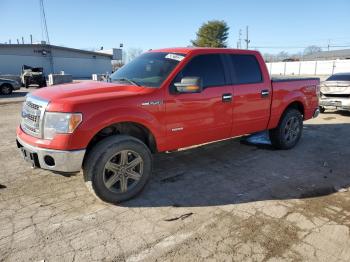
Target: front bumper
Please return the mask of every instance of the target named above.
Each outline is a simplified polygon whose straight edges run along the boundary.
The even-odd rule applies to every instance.
[[[338,97],[334,97],[328,98],[330,97],[325,98],[324,97],[320,98],[319,104],[321,107],[328,108],[333,108],[341,110],[349,110],[350,112],[350,99],[348,98]]]
[[[30,145],[24,142],[17,136],[17,147],[20,149],[25,160],[31,163],[33,167],[36,167],[53,171],[70,173],[71,172],[79,172],[82,166],[83,161],[86,150],[72,150],[70,151],[56,150],[41,148]]]

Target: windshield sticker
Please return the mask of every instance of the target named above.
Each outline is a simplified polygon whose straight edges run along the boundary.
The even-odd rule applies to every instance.
[[[170,53],[166,55],[165,58],[174,60],[178,61],[182,61],[185,57],[180,55]]]

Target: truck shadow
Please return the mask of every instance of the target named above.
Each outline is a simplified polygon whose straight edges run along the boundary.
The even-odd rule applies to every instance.
[[[350,145],[350,124],[330,124],[324,125],[306,124],[302,140],[294,149],[285,151],[271,150],[271,148],[248,146],[240,143],[240,139],[233,139],[187,150],[168,154],[159,154],[155,156],[154,176],[141,194],[135,198],[122,204],[123,206],[136,207],[176,206],[187,207],[223,205],[256,201],[317,197],[332,194],[341,188],[350,186],[350,171],[348,163],[350,156],[350,147],[343,145]]]

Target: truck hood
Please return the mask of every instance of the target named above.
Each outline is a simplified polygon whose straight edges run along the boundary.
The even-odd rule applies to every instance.
[[[350,81],[326,81],[322,83],[320,90],[323,94],[350,94]]]
[[[66,84],[51,86],[37,90],[31,94],[51,102],[76,103],[84,101],[89,102],[98,100],[111,99],[148,93],[154,91],[154,89],[131,85],[124,85],[120,84],[103,82],[90,81],[77,82],[79,83]]]

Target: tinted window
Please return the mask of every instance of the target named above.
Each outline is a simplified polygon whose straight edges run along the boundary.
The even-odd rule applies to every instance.
[[[202,55],[194,57],[185,67],[176,78],[175,82],[180,82],[182,77],[200,77],[202,80],[203,88],[213,86],[218,86],[225,85],[225,79],[223,67],[220,56],[221,55],[214,54],[210,55]]]
[[[255,56],[251,55],[230,55],[230,58],[233,64],[235,72],[236,79],[235,83],[237,84],[241,84],[256,83],[262,82],[262,75],[261,73],[259,64]]]
[[[338,74],[333,75],[326,80],[327,81],[350,81],[350,74]]]

